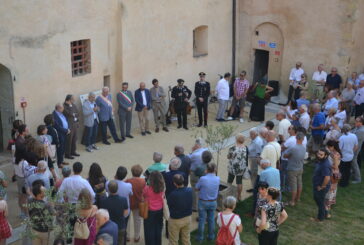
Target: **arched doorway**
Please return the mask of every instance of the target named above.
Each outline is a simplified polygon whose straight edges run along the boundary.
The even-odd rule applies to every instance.
[[[12,78],[10,70],[6,67],[0,64],[0,151],[2,151],[6,148],[8,140],[10,139],[11,135],[12,123],[14,119],[14,108],[13,87]]]
[[[265,22],[257,26],[252,34],[252,52],[254,63],[253,62],[254,79],[253,77],[254,82],[261,80],[263,76],[267,75],[267,80],[275,80],[279,81],[281,77],[281,68],[283,52],[284,39],[281,31],[277,25],[269,22]]]

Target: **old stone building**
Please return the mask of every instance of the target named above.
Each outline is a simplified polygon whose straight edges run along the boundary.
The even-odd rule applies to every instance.
[[[290,69],[299,59],[310,77],[319,63],[324,63],[327,69],[332,66],[338,67],[340,73],[344,78],[353,70],[361,72],[364,62],[360,59],[364,54],[362,47],[364,30],[361,26],[364,21],[364,2],[359,0],[186,0],[65,0],[61,1],[53,0],[44,1],[26,0],[0,0],[0,149],[4,147],[8,139],[12,120],[16,118],[25,119],[27,124],[33,129],[42,122],[43,116],[52,111],[56,102],[63,102],[66,94],[73,94],[77,96],[101,89],[104,85],[110,86],[113,96],[119,90],[123,81],[129,82],[132,90],[136,89],[140,81],[145,81],[150,87],[152,78],[158,78],[165,88],[174,85],[177,78],[184,78],[187,86],[192,87],[200,71],[206,71],[208,80],[214,85],[218,79],[218,75],[228,71],[236,74],[243,69],[248,71],[249,81],[256,80],[267,71],[269,79],[280,81],[283,92],[287,89],[287,77]],[[21,101],[27,101],[27,107],[23,110],[20,105]]]

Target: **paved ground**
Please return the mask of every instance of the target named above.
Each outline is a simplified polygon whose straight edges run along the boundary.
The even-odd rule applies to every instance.
[[[156,133],[152,130],[152,134],[147,136],[141,136],[137,129],[133,131],[134,139],[129,139],[121,144],[117,144],[113,143],[108,146],[99,143],[100,150],[90,153],[86,152],[83,146],[78,145],[78,152],[82,155],[75,160],[82,162],[84,166],[83,176],[87,177],[89,167],[94,161],[101,165],[105,175],[108,179],[112,179],[118,166],[124,166],[129,170],[133,164],[140,164],[145,168],[151,164],[153,152],[158,151],[163,154],[163,162],[167,163],[173,156],[173,149],[176,144],[184,145],[186,153],[190,153],[194,140],[194,136],[197,129],[192,126],[194,122],[194,110],[189,118],[189,124],[190,130],[177,129],[175,120],[169,127],[170,133],[163,132]],[[11,182],[8,191],[8,197],[10,216],[9,221],[14,228],[20,226],[20,221],[17,217],[19,210],[16,197],[16,184]],[[246,122],[242,123],[236,121],[226,122],[228,123],[237,126],[236,132],[243,132],[248,133],[249,129],[260,124],[256,122]],[[227,179],[226,158],[226,150],[221,153],[219,168],[219,175],[224,182]],[[12,168],[11,164],[8,160],[0,158],[0,169],[4,171],[7,176],[12,176]],[[213,111],[209,113],[210,125],[216,125],[219,123],[214,120],[216,107],[217,106],[213,105],[209,109]],[[275,109],[274,105],[271,111],[268,107],[265,113],[266,120],[270,120],[274,118],[273,112]],[[244,180],[243,185],[244,190],[250,188],[250,181]],[[194,214],[192,229],[197,227]],[[14,238],[7,241],[12,242],[18,238],[18,234],[14,234]],[[243,191],[243,198],[247,197],[246,191]],[[19,240],[11,244],[21,244]],[[139,243],[143,244],[143,237]],[[167,244],[166,239],[162,244]],[[130,171],[127,177],[131,177]],[[234,143],[233,138],[230,143]]]

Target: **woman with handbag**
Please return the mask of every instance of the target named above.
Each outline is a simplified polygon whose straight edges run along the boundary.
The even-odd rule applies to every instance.
[[[92,204],[92,197],[89,191],[85,188],[86,189],[82,189],[79,195],[78,201],[77,220],[75,224],[74,231],[74,245],[92,245],[96,237],[97,232],[96,229],[96,217],[97,207]]]
[[[162,238],[163,218],[163,211],[165,191],[165,186],[163,177],[161,173],[157,171],[155,171],[150,174],[149,180],[150,182],[149,186],[145,186],[143,193],[143,198],[146,203],[148,203],[148,215],[146,219],[144,219],[144,237],[146,245],[161,245],[162,241],[161,236]]]
[[[228,154],[227,158],[229,159],[228,168],[228,178],[227,182],[231,185],[233,182],[234,178],[236,178],[237,190],[237,200],[240,201],[241,199],[241,195],[243,187],[242,184],[242,179],[250,179],[250,176],[248,166],[248,148],[244,145],[245,137],[241,134],[236,135],[236,144],[229,148]]]

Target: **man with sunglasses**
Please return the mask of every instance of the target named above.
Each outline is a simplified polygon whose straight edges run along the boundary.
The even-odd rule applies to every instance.
[[[228,117],[228,120],[233,120],[232,116],[235,110],[237,104],[239,105],[239,109],[240,109],[239,113],[240,123],[243,123],[244,121],[243,117],[244,113],[244,109],[245,105],[246,95],[250,85],[248,80],[246,78],[246,71],[242,71],[239,78],[236,78],[235,83],[234,81],[233,89],[234,93],[232,103],[230,110],[230,117]]]
[[[196,126],[201,127],[203,124],[205,128],[206,126],[207,128],[208,110],[208,98],[210,95],[210,83],[204,80],[206,75],[203,71],[199,73],[200,81],[196,82],[195,84],[195,88],[194,93],[196,97],[196,104],[198,112],[199,124]],[[203,111],[203,115],[202,117],[202,113]]]
[[[327,92],[334,89],[340,89],[342,83],[342,79],[340,75],[339,76],[338,71],[336,67],[332,67],[331,72],[332,73],[327,75],[326,84],[326,90]]]

